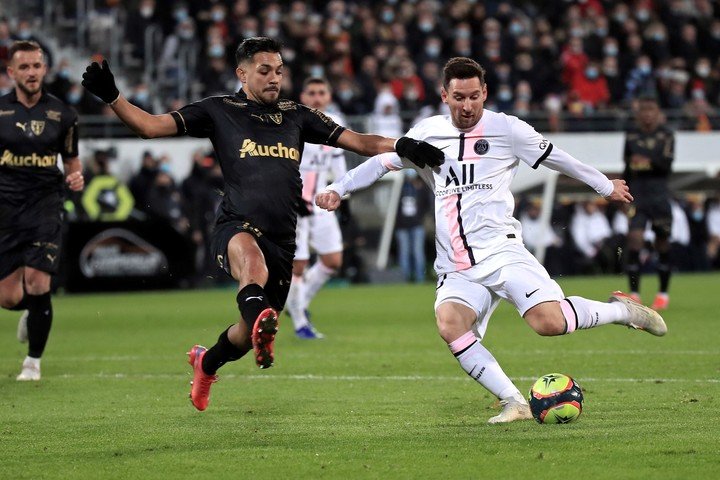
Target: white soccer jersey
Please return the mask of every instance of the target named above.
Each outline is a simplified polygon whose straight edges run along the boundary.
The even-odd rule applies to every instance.
[[[305,143],[300,164],[300,172],[303,184],[302,197],[306,203],[309,211],[315,212],[314,205],[315,196],[318,192],[323,191],[328,184],[330,179],[337,180],[341,178],[347,171],[344,152],[341,148],[324,145]],[[340,119],[334,115],[326,114],[337,122]]]
[[[425,168],[419,173],[435,192],[436,250],[435,269],[438,275],[467,269],[485,260],[498,250],[498,246],[509,239],[518,242],[521,237],[521,224],[513,217],[514,199],[510,191],[510,185],[521,160],[536,169],[541,163],[583,181],[605,197],[613,191],[613,185],[605,176],[592,167],[583,164],[550,143],[525,122],[516,117],[485,110],[480,122],[469,131],[462,131],[453,126],[450,116],[434,116],[421,121],[407,133],[408,137],[425,141],[443,150],[445,157],[444,165],[433,169]],[[413,166],[410,162],[390,153],[374,157],[376,165],[367,162],[351,171],[339,182],[334,183],[327,188],[342,194],[367,186],[389,171]]]

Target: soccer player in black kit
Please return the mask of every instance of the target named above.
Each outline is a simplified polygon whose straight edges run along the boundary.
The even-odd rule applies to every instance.
[[[28,354],[17,377],[18,381],[36,381],[41,379],[40,360],[45,348],[51,327],[53,315],[50,292],[51,276],[57,272],[60,254],[64,183],[73,191],[80,191],[84,185],[78,153],[77,113],[58,99],[43,90],[43,81],[47,71],[44,53],[38,43],[30,41],[13,42],[9,50],[8,74],[15,82],[14,90],[0,98],[0,306],[12,310],[27,310],[21,317],[18,329],[18,338],[29,343]],[[62,156],[64,173],[57,167],[57,154]]]
[[[670,240],[672,217],[668,181],[674,156],[674,133],[664,126],[664,117],[654,97],[644,96],[639,98],[637,105],[636,118],[637,127],[627,133],[624,150],[625,171],[623,175],[636,198],[631,213],[629,231],[627,238],[627,261],[626,268],[629,279],[631,296],[640,303],[640,252],[644,243],[643,233],[649,221],[655,234],[655,247],[658,257],[659,290],[652,305],[654,310],[664,310],[669,306],[668,288],[671,274],[670,261]]]
[[[216,344],[209,349],[196,344],[189,352],[189,362],[195,370],[190,397],[197,410],[205,410],[209,402],[210,386],[217,380],[216,371],[227,362],[237,360],[253,349],[257,365],[261,368],[272,367],[274,359],[274,340],[278,324],[278,312],[283,308],[290,284],[295,245],[296,218],[302,201],[299,167],[304,142],[337,146],[367,156],[394,151],[420,165],[438,166],[443,160],[442,152],[426,143],[403,137],[397,140],[376,135],[360,134],[340,127],[322,113],[292,101],[279,99],[283,68],[279,42],[267,37],[254,37],[243,40],[236,52],[236,74],[243,88],[234,95],[209,97],[167,114],[152,115],[131,104],[118,92],[107,62],[90,64],[83,76],[83,86],[110,105],[119,118],[141,137],[149,138],[185,135],[210,138],[220,162],[225,181],[225,194],[217,215],[212,242],[212,256],[226,272],[240,283],[237,299],[241,320],[221,333]]]

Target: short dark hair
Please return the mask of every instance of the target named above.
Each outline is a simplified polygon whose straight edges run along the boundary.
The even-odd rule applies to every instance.
[[[238,47],[235,54],[236,62],[239,65],[242,61],[251,60],[256,53],[263,52],[280,53],[282,46],[277,40],[267,37],[250,37],[242,41]]]
[[[21,51],[26,52],[39,51],[44,54],[43,50],[39,43],[35,41],[19,40],[21,41],[14,41],[8,51],[8,59],[11,60],[16,52]]]
[[[443,86],[446,90],[449,84],[452,79],[467,79],[477,77],[483,86],[485,83],[485,71],[483,67],[475,61],[466,57],[455,57],[448,60],[443,69]]]
[[[330,85],[328,80],[324,78],[320,77],[308,77],[303,83],[302,91],[303,90],[305,90],[308,86],[316,84],[319,84],[327,86],[329,90],[330,89]]]

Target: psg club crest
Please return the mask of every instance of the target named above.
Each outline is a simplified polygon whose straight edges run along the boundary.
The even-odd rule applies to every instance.
[[[489,143],[488,141],[484,139],[479,139],[481,140],[476,141],[474,145],[474,150],[476,154],[480,155],[484,155],[489,149]]]

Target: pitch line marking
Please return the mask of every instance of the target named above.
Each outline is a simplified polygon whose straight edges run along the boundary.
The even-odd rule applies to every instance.
[[[273,380],[328,381],[380,381],[384,380],[393,381],[458,381],[467,382],[467,378],[461,375],[455,376],[376,376],[338,375],[293,374],[285,375],[263,375],[221,374],[222,379]],[[67,379],[82,378],[118,379],[181,379],[191,377],[190,373],[184,374],[139,374],[109,373],[97,373],[93,374],[62,374],[54,377]],[[584,377],[581,382],[656,383],[696,383],[700,384],[707,383],[713,384],[720,383],[720,379],[649,378],[616,378]],[[538,377],[522,377],[511,377],[517,381],[534,381]]]

